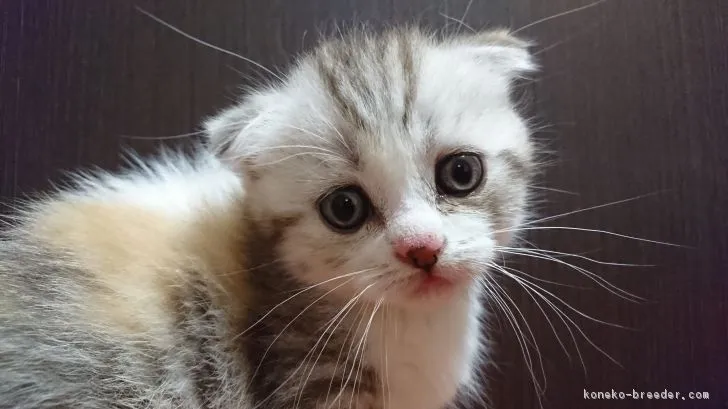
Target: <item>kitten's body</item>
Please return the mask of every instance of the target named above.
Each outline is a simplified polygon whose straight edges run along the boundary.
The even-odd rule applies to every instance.
[[[0,245],[0,408],[105,407],[439,409],[451,404],[457,392],[474,392],[474,371],[486,351],[481,335],[481,281],[474,279],[493,256],[493,245],[508,240],[497,232],[519,223],[524,213],[526,182],[531,155],[525,127],[508,100],[510,79],[532,66],[522,44],[502,33],[435,40],[412,28],[370,37],[360,33],[343,40],[326,43],[300,61],[283,83],[251,96],[206,123],[212,152],[189,158],[171,156],[126,175],[85,178],[80,188],[41,201],[27,210]],[[443,155],[468,148],[487,160],[488,182],[467,197],[449,198],[435,192],[431,174]],[[454,285],[422,294],[412,291],[423,273],[398,261],[391,252],[392,243],[437,233],[445,237],[436,272]],[[332,188],[355,183],[365,191],[373,212],[361,229],[344,233],[327,228],[316,207]]]
[[[160,162],[154,170],[90,179],[83,189],[42,201],[20,216],[20,222],[0,244],[0,390],[0,408],[78,407],[83,408],[123,407],[247,407],[244,380],[247,368],[239,345],[233,345],[231,322],[244,319],[245,283],[234,275],[243,263],[239,249],[242,221],[239,205],[242,192],[238,177],[226,170],[211,156],[192,162],[181,157]],[[203,384],[219,385],[208,406]],[[206,372],[209,364],[215,364],[213,372]]]

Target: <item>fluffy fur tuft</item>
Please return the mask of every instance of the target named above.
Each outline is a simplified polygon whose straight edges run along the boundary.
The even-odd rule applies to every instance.
[[[482,337],[483,294],[496,246],[510,242],[509,229],[522,222],[526,211],[528,181],[535,169],[527,127],[510,98],[511,82],[536,68],[525,43],[503,31],[438,38],[411,26],[373,34],[362,31],[325,42],[301,57],[282,81],[248,94],[236,105],[205,121],[209,145],[193,157],[169,154],[153,161],[136,161],[134,169],[123,174],[80,174],[77,186],[30,205],[0,242],[0,407],[27,408],[260,408],[441,409],[454,403],[457,396],[476,396],[479,383],[474,373],[488,355],[487,340]],[[480,162],[484,179],[465,195],[448,195],[442,190],[440,172],[447,157],[463,154]],[[354,187],[368,213],[359,226],[349,231],[333,228],[322,207],[330,195],[345,187]],[[441,241],[433,271],[415,268],[396,255],[398,243],[412,243],[423,238]],[[449,284],[446,290],[420,290],[430,275]]]

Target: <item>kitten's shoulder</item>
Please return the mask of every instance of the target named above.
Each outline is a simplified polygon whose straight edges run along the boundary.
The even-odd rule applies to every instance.
[[[0,408],[115,407],[199,407],[199,383],[220,382],[220,390],[233,390],[227,385],[240,377],[244,368],[229,351],[229,323],[243,314],[247,295],[238,256],[243,216],[241,212],[242,186],[236,175],[212,157],[203,154],[192,157],[167,154],[156,160],[136,164],[132,170],[115,174],[100,173],[77,176],[76,186],[35,201],[19,212],[15,226],[0,235]],[[208,362],[214,358],[231,371],[229,378],[219,379],[189,372],[188,362]],[[220,394],[226,401],[215,407],[240,407],[245,404],[244,389],[237,388],[236,393]]]
[[[155,325],[164,318],[166,305],[175,297],[169,292],[191,280],[202,280],[220,287],[220,294],[243,282],[228,279],[240,266],[238,247],[242,233],[242,184],[237,176],[211,155],[199,152],[193,156],[165,153],[150,161],[135,160],[131,169],[115,174],[103,172],[77,174],[74,187],[60,192],[30,205],[21,215],[18,227],[8,234],[6,240],[16,246],[29,243],[57,255],[67,264],[72,264],[89,276],[94,285],[89,287],[87,310],[99,315],[98,321],[123,326]],[[28,252],[25,258],[32,258],[32,252]]]

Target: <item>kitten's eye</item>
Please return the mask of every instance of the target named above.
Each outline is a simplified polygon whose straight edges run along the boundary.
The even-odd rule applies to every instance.
[[[436,181],[437,187],[442,193],[453,196],[460,197],[466,196],[475,190],[481,183],[485,175],[484,167],[480,158],[477,154],[471,153],[458,153],[446,157],[440,160],[436,166]]]
[[[368,200],[360,188],[353,186],[339,188],[326,196],[319,202],[319,212],[327,224],[336,230],[345,233],[353,233],[361,227],[369,215],[370,206]]]

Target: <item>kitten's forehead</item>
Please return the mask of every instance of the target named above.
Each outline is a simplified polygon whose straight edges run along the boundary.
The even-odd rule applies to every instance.
[[[294,88],[311,88],[301,93],[309,100],[309,106],[323,109],[328,121],[338,128],[353,162],[358,162],[360,155],[369,152],[388,152],[412,157],[416,150],[426,154],[430,149],[475,145],[492,150],[502,150],[522,142],[506,135],[502,138],[490,138],[482,132],[487,129],[502,133],[499,128],[512,128],[511,133],[522,133],[520,119],[511,108],[508,98],[509,79],[491,66],[478,61],[454,43],[438,41],[416,29],[397,29],[378,36],[352,35],[336,41],[325,43],[304,60],[296,74],[298,79]]]
[[[407,125],[409,112],[417,90],[417,77],[421,58],[430,45],[428,39],[417,32],[410,30],[401,29],[388,32],[381,36],[351,35],[342,40],[325,43],[312,54],[309,62],[337,113],[350,124],[363,130],[380,131],[382,124],[398,123],[403,126]]]

